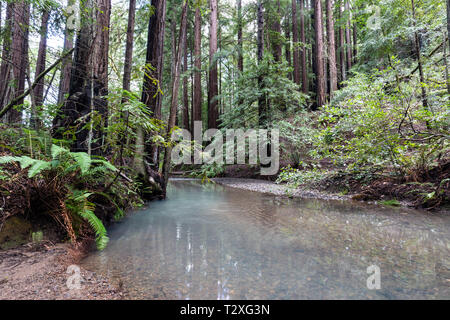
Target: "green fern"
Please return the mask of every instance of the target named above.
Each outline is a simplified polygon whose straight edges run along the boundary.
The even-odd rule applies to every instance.
[[[94,231],[96,235],[96,243],[98,250],[103,250],[108,245],[109,239],[107,236],[107,232],[101,220],[94,214],[95,205],[88,201],[88,197],[93,194],[85,191],[73,190],[73,194],[69,195],[66,201],[66,205],[72,212],[77,214],[87,221]]]

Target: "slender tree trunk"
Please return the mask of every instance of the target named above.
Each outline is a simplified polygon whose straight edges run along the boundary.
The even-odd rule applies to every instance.
[[[281,17],[281,7],[280,2],[281,1],[277,0],[276,5],[277,7],[274,19],[272,26],[272,39],[271,43],[272,49],[272,53],[276,62],[281,62],[282,52],[282,48],[280,39],[281,33],[281,25],[280,21]]]
[[[447,54],[447,46],[446,42],[447,40],[447,36],[445,31],[443,31],[443,35],[444,41],[443,46],[444,50],[444,60],[445,74],[445,78],[447,85],[447,90],[450,95],[450,87],[449,74],[449,70]]]
[[[241,74],[242,74],[244,69],[243,60],[243,31],[242,10],[242,0],[237,0],[237,5],[238,25],[238,30],[237,34],[238,38],[238,46],[239,50],[238,57],[238,69]]]
[[[36,64],[35,77],[45,71],[46,61],[47,39],[47,34],[49,14],[48,10],[44,9],[42,16],[40,31],[41,35],[38,54]],[[35,102],[35,107],[43,106],[44,100],[44,79],[41,79],[38,83],[33,91]],[[37,111],[33,108],[31,116],[31,126],[35,129],[39,129],[41,125],[39,120],[37,116]]]
[[[426,90],[424,86],[425,82],[420,49],[419,37],[418,33],[416,29],[416,25],[415,4],[414,0],[411,0],[413,24],[415,41],[415,49],[417,57],[418,64],[419,70],[419,76],[421,85],[422,95],[422,99],[423,107],[428,110],[428,102]]]
[[[450,0],[447,0],[447,35],[450,39]],[[450,40],[449,42],[449,49],[450,47]]]
[[[194,68],[194,95],[193,100],[192,123],[192,129],[194,126],[194,121],[202,121],[202,94],[201,71],[201,24],[202,26],[201,17],[201,12],[198,3],[195,11],[194,34],[194,53],[195,57]]]
[[[263,60],[264,54],[264,14],[263,9],[262,0],[258,0],[257,17],[257,55],[258,63],[261,64]],[[267,103],[266,94],[261,93],[258,101],[259,121],[259,127],[264,128],[267,124]],[[264,88],[264,80],[262,74],[258,78],[258,82],[260,93]]]
[[[301,51],[301,61],[302,81],[302,85],[303,91],[306,95],[308,92],[308,73],[306,56],[306,50],[307,50],[304,46]],[[299,0],[300,2],[300,42],[303,44],[307,43],[306,42],[305,29],[305,8],[304,1],[306,0]]]
[[[346,81],[346,71],[345,50],[345,39],[344,30],[341,25],[339,28],[339,45],[340,65],[340,69],[341,79],[340,77],[341,82]],[[342,8],[340,5],[338,9],[339,16],[339,20],[341,20],[342,16]]]
[[[323,53],[324,51],[323,32],[322,9],[322,4],[321,0],[315,0],[314,6],[315,18],[314,22],[315,30],[315,37],[316,43],[315,47],[316,73],[316,92],[317,104],[316,108],[320,108],[322,106],[326,103],[325,98],[325,88],[324,65],[324,57]]]
[[[210,37],[209,60],[210,64],[209,81],[209,94],[208,123],[208,128],[217,128],[218,112],[218,74],[217,63],[218,62],[214,61],[218,46],[217,38],[218,34],[218,11],[217,0],[210,0]]]
[[[188,49],[187,40],[186,38],[184,41],[184,52],[183,71],[184,75],[183,80],[183,125],[185,129],[190,130],[189,113],[189,104],[188,83],[188,77],[187,73],[188,67]],[[187,30],[184,35],[187,38]]]
[[[299,39],[298,34],[298,27],[297,6],[297,0],[292,0],[292,31],[294,47],[293,48],[293,81],[298,85],[300,85],[300,71],[299,50],[298,43]]]
[[[347,13],[347,19],[345,31],[346,35],[346,43],[347,63],[347,72],[349,72],[352,67],[352,49],[351,28],[351,13],[349,5],[349,0],[344,0],[345,2],[345,10]]]
[[[124,64],[123,84],[122,85],[123,90],[130,91],[130,87],[132,66],[134,39],[135,18],[136,4],[136,0],[130,0],[129,5],[129,10],[127,32],[126,44]],[[124,97],[124,101],[126,101],[126,97]]]
[[[354,22],[353,29],[353,64],[356,64],[357,62],[357,55],[358,51],[357,46],[357,24],[358,23]]]
[[[184,4],[181,18],[179,38],[178,45],[177,56],[175,60],[175,72],[173,80],[170,112],[167,131],[167,137],[169,140],[176,121],[178,98],[178,94],[180,82],[180,78],[182,57],[183,48],[185,47],[186,35],[185,37],[187,22],[187,17],[189,0],[185,0],[185,4]],[[170,167],[171,159],[171,147],[166,147],[163,168],[163,173],[165,184],[166,186],[169,176]]]
[[[326,0],[327,31],[328,41],[328,59],[329,63],[330,83],[330,97],[333,97],[333,93],[338,89],[337,82],[338,84],[337,73],[336,59],[335,40],[334,21],[333,14],[334,4],[334,0]]]
[[[284,32],[285,30],[285,56],[287,63],[290,68],[292,67],[291,50],[291,34],[290,29],[291,29],[289,12],[285,17]],[[293,75],[290,71],[287,77],[292,80],[293,79]]]

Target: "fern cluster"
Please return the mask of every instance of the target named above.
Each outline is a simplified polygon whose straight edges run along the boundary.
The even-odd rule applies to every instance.
[[[100,176],[104,179],[109,173],[119,171],[111,163],[103,159],[94,159],[86,153],[80,152],[71,152],[67,149],[53,144],[51,147],[51,154],[49,160],[35,159],[28,156],[6,156],[0,157],[0,164],[19,163],[22,170],[28,169],[28,177],[31,179],[39,175],[46,179],[60,179],[64,183],[67,190],[65,193],[64,205],[65,209],[69,210],[71,215],[77,215],[84,219],[90,226],[96,234],[96,241],[97,247],[100,251],[105,248],[108,242],[107,232],[102,222],[95,214],[95,205],[87,199],[91,196],[96,193],[104,196],[118,207],[112,199],[106,194],[100,192],[80,190],[76,187],[83,185],[82,181],[92,180]],[[123,211],[118,208],[119,215],[123,215]],[[72,224],[69,228],[74,229]],[[71,240],[76,241],[76,239]]]

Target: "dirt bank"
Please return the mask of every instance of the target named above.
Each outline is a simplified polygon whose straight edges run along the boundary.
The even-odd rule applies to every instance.
[[[66,282],[74,273],[67,273],[68,267],[76,264],[83,256],[79,251],[75,251],[65,244],[54,245],[48,242],[43,242],[39,244],[29,244],[13,249],[0,251],[0,299],[5,300],[111,300],[123,299],[123,294],[119,285],[113,284],[110,280],[80,267],[80,289],[69,289]]]

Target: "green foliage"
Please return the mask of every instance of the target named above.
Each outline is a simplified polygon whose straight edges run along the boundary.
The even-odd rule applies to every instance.
[[[88,201],[89,196],[93,194],[87,191],[77,190],[71,190],[67,197],[65,202],[66,206],[72,213],[77,214],[87,221],[94,231],[96,235],[96,242],[98,250],[102,250],[106,247],[109,240],[107,236],[107,232],[103,224],[100,219],[96,216],[94,212],[95,208],[94,204]]]
[[[350,168],[372,166],[391,167],[400,174],[404,174],[416,169],[427,169],[431,167],[450,150],[449,139],[449,127],[450,111],[447,106],[436,100],[432,107],[433,111],[424,109],[417,94],[419,84],[414,82],[406,83],[396,83],[395,79],[397,75],[395,68],[390,68],[382,72],[378,72],[373,75],[358,74],[349,81],[346,88],[336,96],[336,106],[325,106],[319,118],[319,122],[322,128],[315,141],[312,155],[319,158],[331,158],[335,163]]]
[[[316,168],[312,170],[305,170],[293,169],[290,165],[281,170],[276,182],[277,184],[286,183],[293,188],[297,188],[301,185],[307,184],[311,184],[320,181],[326,177],[327,173]]]
[[[6,156],[0,157],[0,164],[6,164],[14,162],[18,162],[23,170],[28,168],[28,178],[34,178],[39,175],[45,179],[53,179],[57,178],[67,180],[68,186],[68,192],[65,199],[65,206],[72,214],[80,216],[87,221],[96,234],[97,249],[101,250],[105,248],[108,242],[108,238],[106,234],[106,230],[102,222],[94,213],[95,207],[93,203],[87,200],[94,193],[86,190],[78,190],[76,186],[85,185],[93,185],[95,180],[101,179],[104,180],[108,175],[108,173],[118,171],[118,169],[106,160],[100,159],[92,159],[88,154],[80,152],[71,152],[67,149],[56,145],[51,145],[50,159],[46,161],[33,159],[27,156],[16,157],[12,156]],[[96,193],[101,194],[111,200],[117,207],[117,205],[110,196],[101,192]],[[123,211],[118,207],[117,219],[123,215]]]

